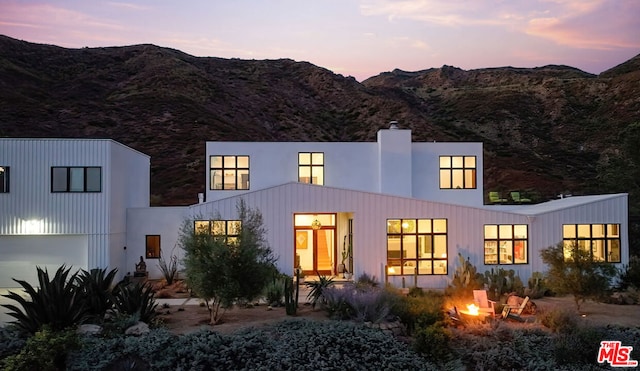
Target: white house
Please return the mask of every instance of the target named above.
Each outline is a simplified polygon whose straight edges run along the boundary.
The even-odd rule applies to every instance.
[[[127,209],[135,207],[149,207],[150,157],[111,140],[77,139],[14,139],[0,138],[0,287],[17,287],[12,278],[36,282],[36,265],[54,271],[62,264],[71,265],[75,268],[116,267],[123,271],[127,261],[126,238],[127,230],[126,219]]]
[[[148,207],[148,162],[146,177],[147,193],[143,202],[126,205],[126,241],[108,245],[106,260],[91,259],[94,250],[88,249],[86,263],[89,267],[107,265],[119,268],[122,273],[132,271],[140,256],[145,256],[151,278],[161,277],[157,262],[161,252],[166,260],[170,255],[182,256],[176,246],[180,226],[186,220],[192,220],[199,231],[233,236],[238,225],[237,204],[242,199],[248,207],[260,210],[267,230],[267,239],[278,258],[278,269],[291,275],[297,266],[309,273],[339,275],[343,264],[356,276],[367,273],[397,285],[444,288],[453,276],[459,253],[470,259],[480,272],[498,267],[515,270],[525,282],[533,272],[547,269],[539,257],[539,250],[561,242],[578,244],[593,253],[594,258],[619,265],[628,263],[627,194],[571,197],[538,204],[485,205],[483,185],[483,151],[481,143],[419,143],[411,141],[411,132],[394,126],[379,131],[377,142],[206,142],[205,191],[199,203],[183,207]],[[0,165],[11,166],[11,188],[14,184],[14,165],[5,160],[4,152],[0,152]],[[7,233],[2,225],[0,240],[18,231]],[[0,223],[7,224],[3,209]],[[52,198],[60,195],[51,193],[43,195]],[[86,141],[88,147],[100,142]],[[42,246],[34,245],[37,251],[43,251]],[[37,173],[30,173],[33,180],[38,177]],[[105,171],[105,181],[112,174]],[[130,150],[133,157],[140,155]]]

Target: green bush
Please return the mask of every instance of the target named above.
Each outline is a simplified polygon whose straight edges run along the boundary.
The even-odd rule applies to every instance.
[[[414,350],[426,358],[439,363],[443,363],[450,360],[452,357],[450,346],[451,334],[449,330],[445,328],[442,322],[437,322],[427,326],[418,328],[413,335],[413,346]]]
[[[157,303],[155,302],[154,293],[150,284],[136,283],[128,283],[130,284],[120,283],[113,290],[113,300],[115,311],[120,314],[132,315],[136,315],[140,321],[151,324],[157,315],[156,309]]]
[[[620,273],[618,287],[621,290],[625,290],[631,287],[640,290],[640,256],[631,256],[629,260],[629,264],[624,267]]]
[[[12,304],[2,304],[9,310],[8,314],[16,319],[15,324],[24,331],[34,334],[46,324],[53,331],[60,331],[72,326],[83,323],[88,317],[87,307],[76,285],[77,272],[69,276],[71,268],[64,265],[58,268],[54,276],[50,278],[47,270],[37,267],[37,272],[39,288],[35,288],[25,281],[13,279],[23,287],[29,298],[25,299],[20,295],[11,291],[3,296],[18,302],[23,310]]]
[[[575,311],[564,308],[554,309],[538,312],[536,316],[539,321],[553,332],[558,333],[564,333],[574,331],[578,326],[578,316]]]
[[[42,329],[38,331],[26,341],[25,345],[18,354],[10,356],[3,360],[3,369],[7,371],[38,370],[46,371],[53,370],[66,370],[67,355],[73,350],[79,348],[80,344],[74,328],[58,331],[54,331],[46,324]]]
[[[282,306],[283,304],[285,279],[290,279],[292,278],[284,276],[286,277],[278,277],[265,286],[264,291],[264,296],[266,301],[268,305],[275,306]]]
[[[419,296],[411,296],[401,297],[391,309],[392,313],[399,317],[400,321],[406,326],[407,330],[411,335],[416,328],[424,328],[432,325],[437,322],[444,320],[444,313],[443,309],[444,303],[444,294],[434,291],[428,291]]]

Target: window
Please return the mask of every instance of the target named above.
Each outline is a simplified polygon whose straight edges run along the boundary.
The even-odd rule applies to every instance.
[[[211,156],[210,159],[210,186],[212,190],[249,190],[249,156]]]
[[[300,152],[298,155],[298,162],[299,182],[313,184],[324,185],[324,154],[316,152]]]
[[[440,189],[476,189],[476,156],[440,156],[439,160],[440,164]]]
[[[387,275],[447,275],[447,219],[388,219],[387,224]]]
[[[101,192],[101,167],[51,167],[51,192]]]
[[[146,248],[146,258],[160,258],[160,235],[146,235],[146,244],[145,242]]]
[[[527,245],[528,232],[527,225],[484,225],[484,264],[528,264],[528,249]]]
[[[209,234],[226,243],[237,243],[241,232],[241,220],[196,220],[194,226],[194,230],[196,234]]]
[[[9,187],[10,183],[9,182],[10,168],[6,166],[0,166],[0,193],[9,193]]]
[[[563,226],[563,242],[565,259],[571,259],[571,250],[575,245],[582,250],[589,253],[594,261],[617,263],[621,262],[621,257],[620,224],[568,224]]]

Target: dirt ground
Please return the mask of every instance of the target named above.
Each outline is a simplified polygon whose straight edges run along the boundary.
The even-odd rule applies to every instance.
[[[239,308],[235,307],[226,311],[223,316],[221,322],[213,326],[209,326],[209,313],[206,307],[195,304],[198,299],[191,299],[189,304],[181,305],[171,305],[167,308],[158,308],[162,313],[160,317],[167,328],[175,334],[184,334],[195,331],[201,328],[209,328],[221,333],[228,334],[247,327],[257,327],[290,318],[303,318],[313,320],[329,320],[325,311],[312,309],[309,304],[300,304],[296,317],[287,316],[284,307],[275,307],[271,309],[265,305],[260,305],[249,308]],[[556,308],[564,308],[575,312],[589,325],[618,325],[628,327],[640,327],[640,305],[620,305],[599,303],[588,301],[582,304],[580,314],[576,311],[574,302],[572,297],[548,297],[541,299],[533,300],[539,310],[550,310]]]

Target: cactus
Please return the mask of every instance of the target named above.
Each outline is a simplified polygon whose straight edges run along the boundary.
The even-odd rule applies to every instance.
[[[287,315],[296,315],[297,311],[299,296],[299,290],[300,270],[296,268],[296,274],[295,289],[293,286],[293,280],[289,277],[285,278],[284,287],[285,309]]]

